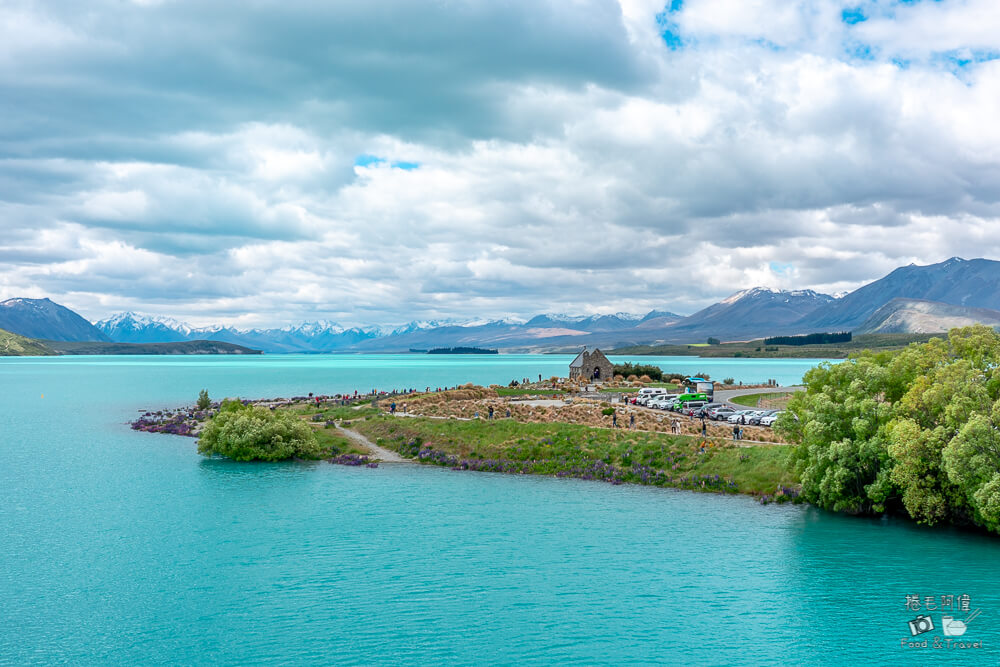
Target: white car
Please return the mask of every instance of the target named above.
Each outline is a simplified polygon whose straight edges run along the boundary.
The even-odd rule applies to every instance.
[[[743,417],[745,423],[749,423],[749,419],[752,414],[756,410],[741,410],[729,416],[727,420],[729,423],[736,424],[740,423],[740,417]]]
[[[669,394],[659,399],[656,404],[656,408],[667,410],[672,408],[676,403],[678,395],[676,394]]]
[[[771,427],[777,419],[782,412],[778,412],[773,414],[762,417],[760,421],[761,426]]]

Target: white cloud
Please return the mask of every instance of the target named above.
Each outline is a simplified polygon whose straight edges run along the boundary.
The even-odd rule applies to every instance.
[[[688,0],[668,18],[686,46],[667,49],[656,16],[665,4],[643,0],[434,4],[421,13],[405,2],[388,3],[381,14],[354,4],[258,3],[235,15],[201,3],[178,0],[140,7],[97,2],[84,31],[77,13],[57,3],[22,3],[12,11],[23,34],[0,50],[0,295],[48,295],[96,319],[120,308],[156,312],[199,323],[277,324],[324,317],[350,323],[387,323],[422,317],[527,315],[544,311],[691,311],[755,283],[836,291],[857,286],[911,261],[1000,255],[1000,126],[1000,61],[945,65],[940,53],[990,50],[1000,32],[1000,18],[990,3],[918,3],[886,9],[884,3],[862,2],[868,20],[850,26],[840,19],[845,2]],[[62,55],[46,59],[24,34]],[[867,43],[871,56],[858,57],[851,49]],[[360,155],[382,160],[356,167]]]

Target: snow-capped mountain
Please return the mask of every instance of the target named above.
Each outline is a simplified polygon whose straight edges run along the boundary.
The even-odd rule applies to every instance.
[[[799,321],[822,306],[833,301],[833,297],[810,290],[778,290],[766,287],[755,287],[737,292],[723,300],[669,326],[665,340],[676,341],[701,341],[710,336],[725,340],[735,340],[784,333],[789,325]]]
[[[170,318],[140,315],[132,312],[118,314],[96,323],[97,328],[115,342],[143,343],[164,342],[178,342],[188,340],[211,340],[232,343],[270,352],[312,352],[335,351],[384,334],[379,328],[346,328],[334,322],[326,321],[306,322],[296,325],[270,329],[255,328],[247,329],[217,325],[196,328]]]
[[[124,312],[112,316],[106,319],[96,322],[95,326],[114,342],[139,343],[179,342],[189,340],[192,328],[184,323],[165,317],[153,317],[139,315],[133,312]]]

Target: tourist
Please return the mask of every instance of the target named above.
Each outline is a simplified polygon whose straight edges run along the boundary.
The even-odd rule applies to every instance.
[[[488,411],[488,418],[491,422],[494,418],[494,408],[493,406],[489,406]]]
[[[511,411],[509,407],[506,410],[506,418],[511,418]]]
[[[706,421],[704,416],[702,416],[701,421],[702,425],[701,428],[701,432],[703,437],[707,435],[707,430]]]
[[[630,429],[633,430],[635,429],[635,414],[633,413],[631,414],[630,415]]]
[[[732,431],[733,433],[733,439],[734,441],[739,440],[739,426],[734,424]]]
[[[744,438],[744,430],[741,426],[739,429],[739,437],[738,439],[742,441]]]
[[[617,428],[617,412],[613,412],[612,415],[612,426],[613,428]]]
[[[396,411],[396,404],[394,401],[390,403],[390,414],[394,415]]]

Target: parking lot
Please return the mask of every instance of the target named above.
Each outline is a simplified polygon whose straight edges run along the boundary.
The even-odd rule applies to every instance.
[[[733,389],[716,391],[711,394],[679,393],[669,393],[655,389],[641,390],[638,396],[624,399],[630,404],[652,411],[663,411],[685,417],[709,420],[741,426],[745,425],[771,427],[782,411],[781,409],[754,408],[731,402],[738,396],[760,394],[789,393],[797,391],[802,387],[773,387],[746,389]]]

